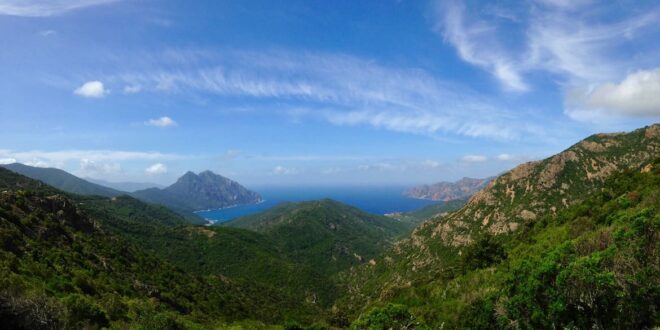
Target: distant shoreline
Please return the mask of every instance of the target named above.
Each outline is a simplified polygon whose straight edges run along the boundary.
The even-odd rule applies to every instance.
[[[241,206],[252,205],[257,205],[265,202],[267,200],[263,199],[260,201],[255,203],[243,204],[236,204],[219,208],[210,209],[202,210],[198,210],[192,212],[194,213],[209,212],[233,208]]]

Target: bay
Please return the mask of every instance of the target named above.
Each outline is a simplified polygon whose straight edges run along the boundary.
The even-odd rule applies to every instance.
[[[295,187],[270,187],[252,188],[263,197],[264,202],[258,204],[244,205],[215,210],[199,211],[197,214],[214,223],[222,223],[243,216],[260,212],[284,202],[296,202],[329,198],[358,208],[364,211],[376,214],[383,214],[397,212],[405,212],[414,210],[437,202],[406,197],[401,193],[408,187],[404,186],[358,186],[324,187],[302,186]]]

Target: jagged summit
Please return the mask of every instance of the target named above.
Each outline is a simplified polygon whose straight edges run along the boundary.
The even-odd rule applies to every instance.
[[[134,196],[147,201],[164,205],[178,210],[191,211],[220,208],[244,204],[258,203],[262,200],[261,195],[249,190],[238,183],[221,175],[216,174],[208,170],[196,174],[191,171],[187,172],[177,180],[174,184],[162,189],[153,188],[134,192]]]

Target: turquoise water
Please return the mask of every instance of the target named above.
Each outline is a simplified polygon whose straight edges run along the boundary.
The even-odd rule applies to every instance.
[[[246,205],[223,209],[198,212],[200,216],[218,223],[224,222],[242,216],[260,212],[283,202],[294,202],[330,198],[358,208],[371,213],[380,214],[411,211],[436,202],[409,198],[401,194],[407,187],[399,186],[388,186],[386,187],[268,187],[252,189],[261,194],[265,201],[259,204],[251,205]]]

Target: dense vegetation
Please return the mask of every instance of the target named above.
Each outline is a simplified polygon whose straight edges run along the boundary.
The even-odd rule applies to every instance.
[[[556,217],[548,216],[528,225],[512,235],[496,237],[486,234],[464,249],[459,257],[445,258],[443,271],[434,278],[422,273],[412,278],[413,283],[403,286],[392,285],[383,291],[377,291],[379,297],[370,302],[376,306],[388,302],[398,303],[399,309],[409,308],[413,316],[435,327],[482,329],[503,328],[612,328],[633,329],[652,328],[660,323],[658,304],[660,296],[660,166],[660,159],[642,170],[636,169],[613,175],[599,191],[586,200],[559,213]],[[381,278],[389,278],[382,272],[393,271],[398,267],[384,266],[380,273]],[[364,278],[365,274],[360,274],[357,280]]]
[[[164,207],[148,204],[128,196],[109,197],[70,195],[42,183],[0,168],[0,324],[12,328],[126,328],[151,329],[172,328],[295,329],[312,328],[391,329],[594,328],[642,329],[660,326],[657,303],[660,299],[660,125],[655,125],[628,134],[596,135],[547,160],[525,164],[506,173],[469,200],[441,204],[393,218],[372,215],[331,200],[284,204],[263,213],[239,219],[220,227],[194,226],[184,217]],[[414,222],[430,218],[406,236]]]
[[[32,329],[45,328],[122,327],[128,324],[141,328],[171,328],[218,324],[236,320],[253,319],[276,323],[283,322],[288,318],[287,314],[304,315],[299,303],[281,296],[278,292],[251,283],[244,284],[222,276],[197,276],[174,266],[153,255],[136,248],[121,238],[106,231],[101,223],[89,217],[79,206],[80,202],[47,186],[4,170],[0,170],[1,193],[0,198],[0,289],[0,322],[6,327]]]

